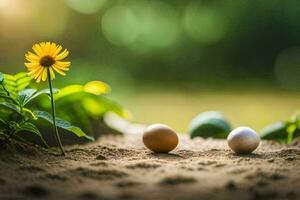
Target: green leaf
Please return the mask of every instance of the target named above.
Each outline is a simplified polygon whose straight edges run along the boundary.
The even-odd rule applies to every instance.
[[[0,73],[0,84],[2,84],[4,80],[4,75],[1,71]]]
[[[94,141],[94,138],[85,134],[80,128],[72,125],[67,121],[64,120],[60,118],[56,118],[56,123],[57,127],[67,130],[73,133],[79,137],[84,137],[92,141]],[[39,118],[41,118],[47,121],[52,124],[53,124],[52,116],[47,112],[43,111],[34,111],[34,114]]]
[[[21,113],[19,107],[18,107],[14,104],[7,102],[0,102],[0,106],[2,107],[10,110],[16,112],[16,113],[21,115]]]
[[[96,116],[102,116],[106,113],[108,112],[112,112],[122,117],[127,118],[129,117],[129,112],[127,111],[117,103],[114,101],[104,96],[83,96],[81,100],[82,104],[84,108],[89,114],[89,115]]]
[[[0,119],[0,123],[5,124],[7,124],[7,121],[1,118]]]
[[[294,133],[297,128],[298,127],[294,124],[292,124],[288,126],[287,129],[286,129],[289,134],[290,134]]]
[[[271,124],[267,126],[260,131],[260,135],[262,139],[273,140],[275,140],[279,142],[286,142],[288,135],[286,128],[287,130],[288,123],[284,122],[278,122]]]
[[[23,109],[24,115],[28,117],[29,118],[34,119],[32,120],[36,120],[39,118],[34,114],[35,113],[30,110],[31,109],[24,108]]]
[[[295,122],[299,120],[300,120],[300,113],[298,112],[296,112],[296,113],[292,115],[291,120],[291,122]]]
[[[270,140],[274,140],[283,143],[289,143],[296,137],[300,136],[300,129],[297,128],[297,124],[294,122],[276,122],[278,123],[274,123],[267,126],[261,130],[260,135],[262,139]]]
[[[8,93],[2,93],[1,95],[0,93],[0,98],[3,98],[14,102],[14,99],[11,97],[6,94]]]
[[[9,92],[9,96],[10,96],[15,99],[18,95],[19,92],[27,87],[30,83],[32,79],[32,78],[27,75],[27,73],[23,72],[17,74],[16,75],[4,74],[3,87],[4,85],[5,90]]]
[[[287,134],[288,132],[287,142],[288,144],[292,142],[294,135],[295,132],[297,128],[297,125],[295,124],[291,124],[286,128]]]
[[[300,130],[300,112],[297,112],[297,113],[293,115],[291,120],[293,121],[291,122],[294,122],[299,130]]]
[[[40,91],[36,92],[38,91],[34,89],[22,89],[24,90],[20,91],[17,98],[22,105],[23,106],[24,106],[28,103],[41,95],[45,94],[50,95],[50,90],[48,89],[44,89]],[[55,88],[53,88],[53,93],[58,93],[59,91],[59,89]]]
[[[0,88],[0,92],[1,98],[5,98],[8,99],[9,95],[9,93],[4,86],[4,75],[1,71],[0,74],[0,83],[1,87]]]
[[[29,122],[25,122],[25,123],[20,124],[15,132],[16,133],[21,132],[19,131],[24,131],[33,133],[39,137],[44,144],[44,145],[48,147],[48,145],[44,139],[38,128],[33,124]]]
[[[108,93],[110,91],[110,87],[105,83],[100,81],[91,81],[84,85],[82,85],[76,84],[67,86],[61,89],[59,93],[56,95],[55,96],[55,100],[57,100],[70,95],[78,93],[86,93],[98,96],[104,94]]]
[[[50,95],[50,89],[44,89],[34,94],[29,100],[30,101],[31,101],[36,98],[40,96],[40,95],[47,94],[45,95]],[[59,92],[59,89],[55,88],[52,89],[53,94],[55,94]]]
[[[70,95],[77,93],[83,92],[84,90],[83,86],[81,85],[70,85],[68,86],[67,86],[61,89],[59,93],[54,96],[54,99],[57,100]]]
[[[30,100],[31,97],[35,94],[37,90],[35,89],[24,89],[20,91],[17,97],[18,102],[23,106],[27,104]]]

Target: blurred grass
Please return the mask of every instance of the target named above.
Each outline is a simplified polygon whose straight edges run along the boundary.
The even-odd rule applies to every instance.
[[[177,131],[183,133],[187,132],[190,121],[200,112],[211,110],[216,110],[222,112],[230,121],[234,127],[241,126],[250,126],[258,131],[265,126],[273,122],[289,119],[293,113],[300,109],[300,92],[272,91],[273,90],[246,91],[193,91],[169,91],[148,91],[138,92],[129,96],[124,96],[119,100],[133,113],[133,121],[146,124],[157,123],[162,123],[167,124],[172,127]]]

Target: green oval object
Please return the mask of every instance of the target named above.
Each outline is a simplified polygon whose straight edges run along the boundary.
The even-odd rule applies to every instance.
[[[274,123],[267,126],[261,130],[260,135],[262,139],[271,140],[275,140],[279,142],[286,143],[287,141],[288,136],[287,127],[288,126],[286,122],[276,122],[278,123]],[[293,138],[298,137],[300,136],[300,130],[298,129],[294,132]]]
[[[209,138],[207,137],[218,138],[226,138],[228,134],[231,130],[231,126],[221,113],[213,111],[208,111],[210,112],[204,112],[195,117],[190,124],[189,129],[189,133],[191,138],[198,137]]]
[[[271,140],[276,140],[280,142],[285,142],[287,139],[288,134],[286,130],[286,126],[287,126],[285,122],[278,122],[269,125],[262,129],[260,135],[262,139]]]

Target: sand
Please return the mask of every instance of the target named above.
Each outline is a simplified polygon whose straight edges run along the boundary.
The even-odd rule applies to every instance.
[[[198,138],[192,141],[182,134],[180,138],[180,144],[171,154],[160,154],[152,153],[143,146],[140,134],[127,134],[123,136],[105,136],[92,143],[81,145],[66,146],[67,155],[63,157],[58,155],[53,149],[47,150],[14,142],[10,144],[0,142],[0,199],[109,199],[145,199],[149,200],[198,199],[300,199],[300,142],[296,141],[290,145],[284,145],[273,142],[263,141],[253,154],[245,155],[238,155],[232,152],[228,147],[225,140],[205,139]]]

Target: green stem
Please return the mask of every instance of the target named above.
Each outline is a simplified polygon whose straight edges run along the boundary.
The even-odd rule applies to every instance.
[[[54,130],[55,130],[55,135],[56,141],[61,151],[62,155],[66,155],[65,154],[62,144],[58,131],[56,124],[55,107],[52,88],[52,83],[50,73],[50,68],[48,68],[47,71],[48,80],[50,92],[51,104],[52,114]]]
[[[293,140],[294,131],[288,133],[287,144],[291,144]]]
[[[294,134],[297,128],[297,125],[293,123],[289,124],[291,125],[288,125],[286,130],[288,134],[287,141],[288,145],[289,144],[292,142]]]

